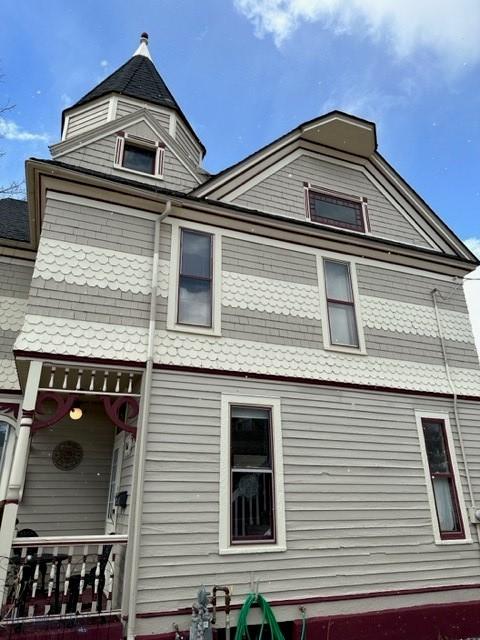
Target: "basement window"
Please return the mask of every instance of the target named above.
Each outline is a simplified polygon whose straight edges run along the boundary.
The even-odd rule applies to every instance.
[[[117,136],[114,167],[138,174],[155,176],[160,178],[163,177],[165,148],[162,143],[127,134]]]

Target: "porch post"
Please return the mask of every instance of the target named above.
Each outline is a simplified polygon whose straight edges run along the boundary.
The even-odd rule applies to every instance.
[[[7,492],[0,532],[0,606],[3,601],[4,586],[7,573],[12,543],[14,537],[18,506],[25,477],[29,450],[30,434],[43,362],[33,361],[30,364],[22,407],[20,422]]]

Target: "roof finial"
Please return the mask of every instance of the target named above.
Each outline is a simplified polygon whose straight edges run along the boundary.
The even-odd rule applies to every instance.
[[[141,55],[146,57],[151,60],[152,60],[148,47],[148,33],[144,32],[141,35],[140,40],[140,44],[136,51],[135,51],[133,55],[135,56],[137,55]]]

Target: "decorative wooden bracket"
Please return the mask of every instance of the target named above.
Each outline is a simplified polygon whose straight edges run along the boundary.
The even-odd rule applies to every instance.
[[[36,404],[35,415],[31,428],[32,432],[54,425],[68,414],[78,399],[76,395],[70,394],[66,395],[52,391],[44,391],[39,393]],[[45,404],[49,401],[53,401],[56,405],[53,413],[47,413],[45,409]]]
[[[17,418],[18,416],[19,408],[19,404],[13,403],[4,403],[0,402],[0,420],[2,414],[9,417],[13,418]]]
[[[118,428],[131,434],[136,437],[137,427],[127,423],[126,419],[131,420],[137,416],[139,412],[139,402],[135,397],[129,396],[122,396],[114,398],[107,396],[103,396],[103,401],[105,412],[114,425],[118,427]],[[124,417],[128,415],[128,419]]]

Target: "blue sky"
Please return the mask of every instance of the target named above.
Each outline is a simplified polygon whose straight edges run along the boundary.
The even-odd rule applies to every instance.
[[[215,173],[306,120],[337,107],[377,122],[380,151],[463,239],[480,238],[480,7],[478,0],[242,0],[83,0],[79,2],[63,0],[3,0],[0,28],[0,67],[4,77],[0,86],[0,104],[9,100],[17,106],[0,120],[0,149],[7,153],[0,161],[0,184],[22,176],[24,159],[30,156],[48,157],[48,144],[59,140],[61,112],[127,59],[136,48],[141,31],[150,33],[150,49],[158,68],[208,150],[204,166]]]

